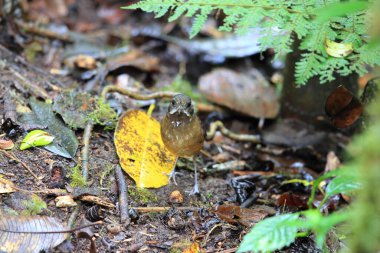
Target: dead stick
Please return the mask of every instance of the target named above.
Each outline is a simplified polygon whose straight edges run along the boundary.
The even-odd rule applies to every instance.
[[[67,195],[68,192],[66,190],[62,189],[54,189],[36,190],[27,190],[13,186],[10,185],[10,187],[18,191],[25,192],[40,193],[49,195],[60,196]]]
[[[207,140],[211,140],[215,135],[216,131],[220,131],[223,135],[231,139],[239,141],[246,141],[256,143],[261,143],[261,139],[260,135],[256,135],[240,134],[235,133],[226,128],[222,122],[221,121],[217,121],[212,123],[211,124],[209,130],[206,137]]]
[[[173,207],[129,207],[135,209],[140,212],[142,213],[157,212],[163,212],[168,211],[168,210]],[[198,207],[191,207],[187,206],[189,207],[178,207],[174,208],[177,210],[186,211],[192,210]]]
[[[228,249],[221,251],[217,251],[220,253],[232,253],[236,252],[238,248],[230,248],[232,249]],[[214,249],[206,251],[208,253],[213,252],[217,252],[215,251],[217,250]]]
[[[84,228],[92,226],[104,224],[103,223],[102,221],[98,221],[93,223],[92,223],[81,226],[76,227],[71,229],[62,230],[52,231],[26,231],[8,230],[0,229],[0,231],[6,232],[9,233],[19,233],[38,234],[48,234],[67,233],[71,233]]]
[[[14,155],[14,154],[6,152],[7,151],[1,150],[0,151],[9,158],[13,160],[14,160],[22,165],[34,178],[41,182],[40,180],[28,166]]]
[[[60,34],[47,29],[30,23],[26,23],[22,21],[19,20],[15,22],[17,25],[28,33],[30,33],[51,39],[54,39],[59,40],[65,42],[72,42],[73,40],[66,34]]]
[[[179,93],[173,92],[164,92],[166,91],[160,92],[156,92],[149,94],[145,95],[131,90],[121,88],[115,85],[109,85],[104,87],[101,93],[101,98],[106,99],[106,95],[110,92],[117,92],[121,94],[125,95],[131,98],[139,100],[147,100],[159,98],[174,98],[172,97],[176,95]]]
[[[81,156],[82,154],[81,161],[82,175],[86,183],[88,181],[89,169],[88,170],[89,152],[89,146],[93,125],[92,121],[88,121],[86,125],[84,131],[82,142],[83,147],[82,149]],[[68,225],[72,228],[74,224],[78,214],[79,214],[80,205],[79,205],[74,208],[74,209],[70,216],[68,221]]]
[[[86,125],[84,131],[82,143],[83,146],[82,151],[82,162],[81,160],[82,175],[85,181],[87,182],[89,177],[89,152],[89,145],[93,127],[93,125],[92,121],[88,121]]]
[[[115,169],[115,174],[118,186],[119,198],[119,203],[120,219],[122,223],[129,222],[128,202],[128,187],[127,185],[122,171],[120,165],[117,165]]]

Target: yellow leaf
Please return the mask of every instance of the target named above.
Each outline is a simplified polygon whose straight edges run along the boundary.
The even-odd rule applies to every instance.
[[[169,151],[162,142],[160,131],[160,123],[153,118],[148,116],[145,112],[137,110],[132,110],[125,113],[120,119],[116,128],[114,141],[121,165],[124,171],[128,173],[135,181],[138,187],[151,188],[157,188],[168,184],[168,175],[173,169],[175,165],[176,156]]]
[[[340,43],[327,39],[325,41],[325,49],[328,55],[338,58],[342,58],[347,56],[353,52],[353,44],[351,43]]]

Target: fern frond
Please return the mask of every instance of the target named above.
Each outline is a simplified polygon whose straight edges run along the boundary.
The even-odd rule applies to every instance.
[[[211,6],[207,8],[205,8],[201,9],[201,12],[195,16],[194,22],[192,26],[190,34],[190,38],[192,38],[197,34],[198,34],[204,24],[207,20],[208,13],[209,14],[212,10]]]
[[[296,63],[295,71],[295,75],[296,81],[299,84],[305,84],[307,80],[315,75],[319,74],[319,70],[318,68],[324,60],[324,57],[321,56],[316,53],[306,53],[301,55],[301,57],[302,57],[300,61]]]
[[[223,12],[225,16],[223,23],[218,29],[222,31],[234,31],[239,34],[247,33],[252,28],[263,28],[263,33],[259,41],[260,45],[263,50],[269,47],[275,49],[276,56],[292,52],[292,45],[296,37],[301,41],[299,49],[304,51],[302,58],[296,65],[296,80],[298,84],[305,84],[309,78],[319,75],[321,83],[330,81],[334,79],[334,72],[345,76],[354,72],[361,74],[366,72],[365,65],[380,65],[380,50],[372,54],[373,50],[366,47],[368,38],[368,14],[361,7],[350,11],[347,15],[330,15],[328,19],[318,19],[321,9],[332,4],[338,4],[341,0],[295,0],[291,1],[285,0],[141,0],[125,9],[141,9],[147,12],[153,12],[157,18],[170,13],[168,20],[173,21],[182,16],[193,17],[193,23],[190,33],[192,39],[201,29],[210,14],[218,12]],[[325,39],[341,41],[345,43],[353,43],[354,52],[345,58],[331,58],[325,51]]]

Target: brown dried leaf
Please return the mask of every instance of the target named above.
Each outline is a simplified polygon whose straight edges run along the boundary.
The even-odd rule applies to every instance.
[[[0,139],[0,149],[7,150],[13,149],[14,145],[13,141],[11,140],[6,140]]]
[[[239,223],[245,226],[249,226],[253,223],[256,223],[264,218],[269,215],[272,215],[276,212],[269,207],[265,208],[260,207],[254,208],[243,208],[238,206],[230,205],[221,205],[216,208],[215,213],[219,218],[229,223],[234,224]]]
[[[0,177],[0,194],[6,193],[10,193],[15,192],[14,185],[11,181],[5,179]]]
[[[306,210],[308,207],[307,200],[308,202],[308,196],[291,193],[286,192],[279,197],[277,201],[277,205],[280,206],[295,207],[304,210]]]
[[[67,232],[68,228],[55,218],[44,216],[2,216],[0,219],[0,252],[25,253],[32,253],[37,252],[58,246],[60,244],[67,238],[68,234]]]
[[[247,74],[243,74],[232,71],[232,70],[220,68],[213,71],[202,76],[198,84],[200,92],[210,101],[227,107],[231,109],[253,117],[262,118],[274,118],[278,115],[280,107],[278,95],[273,87],[270,86],[267,80],[263,77],[261,73],[253,69]]]
[[[363,107],[360,101],[347,89],[343,86],[339,86],[330,94],[326,101],[325,106],[325,110],[326,114],[330,117],[333,125],[338,128],[345,128],[350,126],[356,122],[360,117],[363,111]]]
[[[121,67],[125,67],[129,66],[137,68],[141,70],[149,72],[156,71],[159,69],[159,59],[156,57],[149,55],[148,55],[143,52],[136,49],[128,52],[114,59],[110,60],[107,64],[107,68],[111,71],[113,71]]]

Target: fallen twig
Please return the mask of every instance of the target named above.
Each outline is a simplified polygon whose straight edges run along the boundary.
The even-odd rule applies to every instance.
[[[89,145],[93,127],[93,125],[92,121],[89,121],[85,127],[82,142],[82,146],[83,144],[81,155],[82,155],[81,160],[82,175],[84,179],[87,183],[89,175],[88,165],[89,157]],[[74,208],[74,209],[69,218],[68,223],[68,224],[71,228],[74,224],[78,214],[79,214],[80,205],[79,205]]]
[[[122,223],[129,222],[128,202],[128,187],[127,185],[122,171],[120,165],[117,165],[115,169],[115,176],[117,181],[118,187],[119,199],[119,203],[120,219]]]
[[[59,40],[65,42],[73,42],[72,38],[66,34],[63,34],[57,33],[46,28],[41,27],[35,24],[29,23],[24,22],[20,20],[16,20],[16,24],[26,32],[51,39]]]
[[[104,87],[101,93],[101,98],[106,99],[106,95],[110,92],[117,92],[121,94],[125,95],[131,98],[139,100],[147,100],[159,98],[174,98],[172,97],[176,95],[179,93],[166,91],[152,92],[154,93],[143,95],[145,94],[139,94],[138,92],[122,88],[115,85],[109,85]]]
[[[82,142],[83,147],[82,150],[82,159],[81,161],[82,175],[85,181],[87,182],[89,177],[88,160],[89,162],[89,145],[93,127],[93,125],[92,121],[88,121],[86,125],[84,131]]]
[[[247,141],[255,143],[261,143],[261,139],[260,135],[256,135],[240,134],[235,133],[226,128],[222,122],[221,121],[218,121],[211,123],[209,130],[207,133],[206,139],[209,140],[213,139],[215,135],[217,130],[218,130],[225,136],[231,139],[239,141]]]
[[[174,208],[172,207],[129,207],[135,209],[139,212],[143,213],[156,212],[163,212],[167,211],[171,208]],[[174,209],[178,210],[185,211],[190,211],[196,209],[197,207],[188,206],[186,207],[177,207]]]

